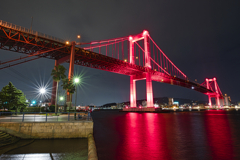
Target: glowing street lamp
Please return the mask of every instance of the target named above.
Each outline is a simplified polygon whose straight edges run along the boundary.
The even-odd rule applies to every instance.
[[[46,89],[44,88],[40,88],[39,93],[40,91],[41,96],[42,96],[46,93]],[[40,101],[40,113],[41,111],[42,101]],[[46,106],[46,110],[47,112],[47,108]]]
[[[44,88],[42,88],[38,91],[40,91],[40,94],[44,94],[46,91],[46,89]]]
[[[62,97],[60,97],[60,101],[63,101],[64,98]]]
[[[75,84],[79,83],[80,79],[78,78],[74,78],[74,82]]]
[[[76,88],[75,101],[75,113],[76,111],[76,107],[77,93],[77,85],[80,81],[81,80],[77,77],[73,79],[75,80],[74,81]],[[74,114],[75,116],[75,120],[76,118],[76,113]]]

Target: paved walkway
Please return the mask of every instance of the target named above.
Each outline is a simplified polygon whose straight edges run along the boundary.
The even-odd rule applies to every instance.
[[[86,115],[81,115],[81,116],[77,114],[76,116],[76,120],[75,120],[74,115],[75,114],[72,114],[69,116],[66,114],[61,115],[57,116],[52,116],[50,115],[46,117],[45,115],[33,114],[28,114],[24,115],[24,119],[23,120],[23,115],[19,115],[5,116],[0,116],[0,122],[23,122],[21,121],[28,122],[54,122],[61,121],[59,122],[65,121],[80,121],[93,120]]]

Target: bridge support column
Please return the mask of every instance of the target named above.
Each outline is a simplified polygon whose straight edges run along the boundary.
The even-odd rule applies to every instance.
[[[71,80],[73,76],[74,72],[74,67],[75,53],[75,44],[77,43],[73,42],[72,41],[71,51],[69,66],[68,79]],[[71,107],[72,105],[72,96],[68,91],[67,93],[67,102],[66,102],[68,107]]]
[[[153,104],[153,95],[152,84],[151,73],[147,72],[146,75],[146,90],[147,94],[146,92],[147,96],[147,107],[154,107]]]
[[[220,108],[220,102],[218,94],[216,98],[215,97],[216,103],[217,108]]]
[[[153,98],[152,81],[151,74],[150,72],[146,72],[146,85],[147,103],[147,107],[154,107],[153,104]],[[145,67],[149,68],[150,70],[151,68],[151,63],[150,56],[151,58],[150,51],[150,46],[148,34],[150,34],[146,31],[143,32],[144,42],[145,58]]]
[[[57,82],[53,81],[52,91],[51,100],[51,105],[55,105],[56,91],[57,86]],[[55,61],[55,66],[57,66],[67,61],[67,59],[68,61],[70,56],[67,56],[60,59],[56,60]]]
[[[136,107],[136,82],[133,77],[134,76],[130,76],[130,107]]]
[[[209,104],[209,108],[212,108],[211,96],[209,95],[208,94]]]

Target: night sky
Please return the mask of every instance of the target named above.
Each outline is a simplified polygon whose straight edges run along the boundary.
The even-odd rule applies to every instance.
[[[87,42],[91,41],[121,37],[141,33],[144,29],[148,30],[151,36],[154,40],[178,68],[189,77],[190,80],[196,80],[201,83],[207,78],[211,78],[216,77],[219,86],[223,94],[227,93],[234,102],[240,101],[240,75],[239,71],[240,49],[240,0],[228,0],[223,1],[217,0],[203,0],[199,1],[187,0],[183,1],[175,0],[129,0],[125,1],[115,0],[97,0],[93,1],[73,0],[43,0],[39,1],[19,0],[1,0],[0,11],[0,19],[23,27],[30,28],[31,22],[31,17],[33,17],[33,25],[31,29],[66,40],[73,41],[77,40],[77,35],[81,34],[81,42]],[[75,71],[83,75],[83,81],[82,88],[78,90],[78,97],[77,104],[89,105],[87,104],[101,105],[107,103],[129,101],[130,79],[128,76],[122,75],[75,65]],[[22,64],[6,69],[0,70],[0,89],[10,81],[19,89],[23,91],[28,98],[34,99],[37,96],[36,89],[37,84],[49,84],[49,89],[51,89],[52,81],[50,74],[54,66],[54,60],[44,59],[40,59]],[[166,97],[186,98],[198,100],[208,100],[207,96],[192,90],[185,88],[157,82],[153,82],[153,87],[154,97]],[[22,54],[0,50],[0,61],[4,61],[19,58]],[[137,99],[142,99],[146,98],[145,81],[137,81]],[[68,62],[63,64],[68,70]]]

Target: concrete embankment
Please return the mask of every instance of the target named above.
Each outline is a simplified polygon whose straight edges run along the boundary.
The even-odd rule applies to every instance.
[[[96,147],[94,139],[93,134],[89,134],[88,137],[88,160],[98,160]]]
[[[36,139],[57,138],[87,138],[90,133],[93,133],[93,122],[91,121],[82,121],[80,122],[52,122],[54,123],[46,122],[6,122],[0,123],[0,131],[2,131],[21,138],[24,139],[32,139],[32,138]]]

